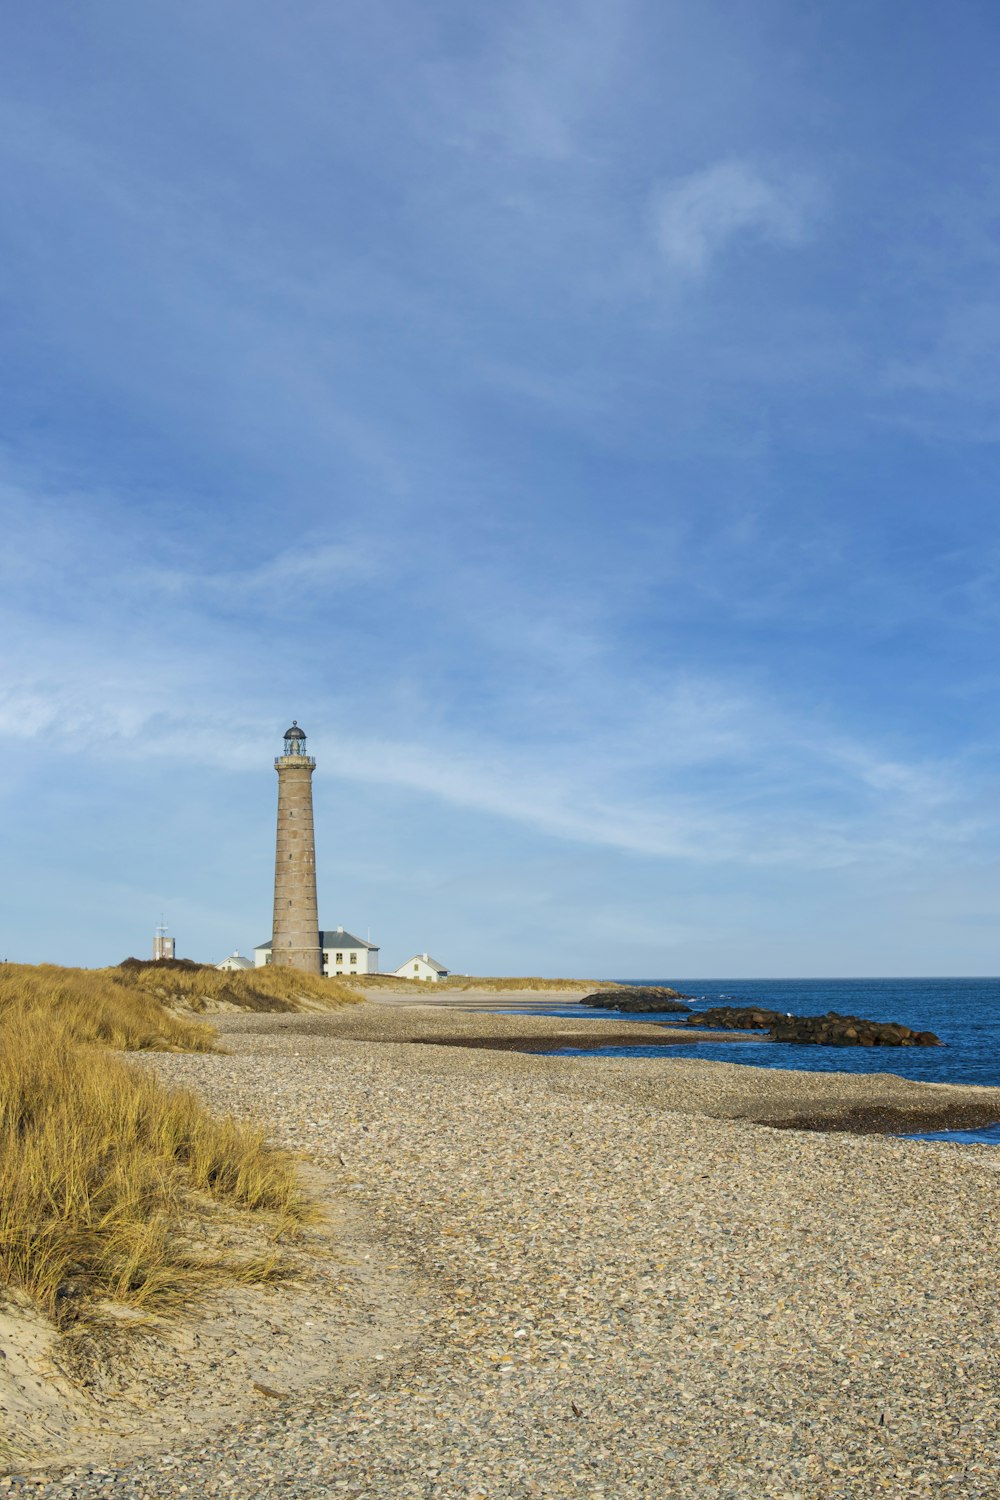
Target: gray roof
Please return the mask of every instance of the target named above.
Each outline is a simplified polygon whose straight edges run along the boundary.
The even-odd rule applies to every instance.
[[[412,964],[418,960],[426,964],[439,972],[446,973],[450,972],[446,967],[434,959],[421,953],[413,955],[404,964],[398,967],[404,968]]]
[[[371,951],[378,951],[378,946],[361,939],[345,931],[327,931],[320,932],[321,944],[322,948],[334,948],[339,947],[367,949]]]
[[[378,946],[361,939],[343,930],[325,930],[318,933],[320,946],[324,949],[347,948],[365,949],[375,952],[379,951]],[[272,949],[272,939],[256,946],[254,951],[266,951]]]

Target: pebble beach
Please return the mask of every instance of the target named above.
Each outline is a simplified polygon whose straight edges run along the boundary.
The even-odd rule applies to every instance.
[[[869,1112],[944,1096],[881,1074],[848,1080],[693,1061],[579,1059],[441,1044],[445,1034],[510,1036],[542,1021],[366,1004],[328,1017],[224,1016],[218,1024],[227,1055],[152,1055],[142,1061],[167,1083],[194,1087],[213,1109],[265,1122],[274,1141],[315,1163],[364,1226],[364,1246],[351,1252],[399,1276],[399,1339],[389,1352],[298,1393],[255,1395],[240,1423],[128,1459],[4,1482],[4,1492],[88,1496],[404,1497],[692,1497],[730,1499],[952,1495],[993,1500],[1000,1491],[1000,1359],[996,1294],[1000,1156],[989,1147],[942,1145],[839,1130],[771,1128],[811,1104],[837,1112],[848,1095]]]

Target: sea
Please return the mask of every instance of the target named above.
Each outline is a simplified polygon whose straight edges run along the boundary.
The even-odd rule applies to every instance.
[[[670,978],[621,981],[628,985],[667,985],[693,998],[687,1002],[695,1013],[719,1005],[757,1005],[801,1015],[823,1014],[831,1010],[874,1020],[897,1022],[936,1033],[945,1045],[931,1048],[844,1048],[772,1043],[759,1036],[744,1040],[680,1044],[676,1047],[620,1046],[573,1051],[573,1055],[668,1058],[675,1056],[802,1071],[889,1072],[915,1081],[1000,1086],[1000,978],[715,980]],[[1000,1122],[983,1130],[940,1132],[915,1138],[1000,1145]],[[590,1014],[614,1021],[618,1030],[624,1021],[676,1023],[684,1018],[666,1012],[632,1015],[595,1009]],[[548,1014],[579,1016],[579,1007],[553,1005]]]

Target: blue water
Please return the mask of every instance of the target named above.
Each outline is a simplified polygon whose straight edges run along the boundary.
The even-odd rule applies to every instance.
[[[771,1043],[755,1037],[742,1041],[683,1044],[676,1047],[603,1047],[584,1054],[623,1057],[690,1057],[804,1071],[887,1072],[918,1081],[1000,1086],[1000,979],[678,980],[626,980],[626,984],[666,984],[694,998],[688,1001],[695,1013],[713,1006],[756,1004],[801,1015],[822,1014],[830,1010],[876,1020],[901,1022],[914,1029],[934,1031],[946,1045],[932,1048],[834,1048]],[[620,1023],[660,1021],[676,1025],[686,1018],[669,1013],[630,1015],[595,1008],[590,1014]],[[977,1132],[947,1132],[922,1138],[1000,1143],[999,1125]],[[553,1006],[549,1014],[580,1016],[579,1006]]]

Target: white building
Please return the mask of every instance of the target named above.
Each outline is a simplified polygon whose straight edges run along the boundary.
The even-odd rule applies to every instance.
[[[322,954],[322,972],[327,975],[377,973],[379,947],[348,933],[342,926],[333,930],[320,932],[319,937]],[[254,965],[260,968],[272,962],[272,942],[267,942],[254,948]]]
[[[406,978],[432,982],[438,982],[449,975],[449,971],[426,953],[414,956],[394,972],[396,976]]]
[[[218,970],[229,971],[242,971],[254,967],[253,961],[247,957],[241,955],[236,951],[214,967]]]

